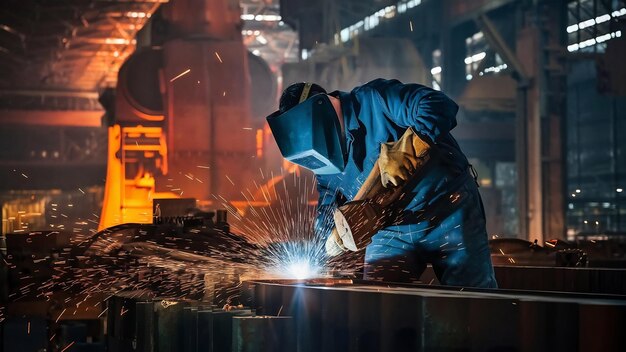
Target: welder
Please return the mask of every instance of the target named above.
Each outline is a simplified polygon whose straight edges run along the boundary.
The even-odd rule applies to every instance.
[[[335,217],[337,210],[354,199],[374,171],[379,173],[377,179],[385,189],[404,186],[404,202],[391,205],[402,209],[397,216],[369,238],[365,253],[364,278],[395,282],[418,282],[427,264],[431,264],[440,282],[445,285],[493,288],[497,287],[489,251],[484,210],[473,169],[450,132],[456,125],[457,104],[441,92],[418,84],[404,84],[397,80],[376,79],[349,92],[337,91],[329,93],[319,85],[312,83],[296,83],[286,88],[280,99],[279,110],[266,118],[284,158],[316,173],[319,196],[318,213],[315,225],[317,233],[325,239],[328,255],[335,255],[348,250],[349,245],[337,233]]]

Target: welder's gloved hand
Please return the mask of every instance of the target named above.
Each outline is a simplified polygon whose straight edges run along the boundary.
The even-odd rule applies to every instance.
[[[328,256],[332,257],[337,256],[348,251],[344,246],[342,241],[336,228],[333,228],[332,232],[328,237],[325,246],[326,252]]]
[[[414,174],[422,168],[429,158],[428,154],[430,145],[418,135],[409,127],[398,141],[385,143],[381,144],[381,151],[378,160],[378,164],[380,171],[382,184],[384,187],[397,186],[411,178]]]

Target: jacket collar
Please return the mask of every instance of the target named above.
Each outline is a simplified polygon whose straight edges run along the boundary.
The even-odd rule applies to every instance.
[[[351,132],[359,128],[359,124],[356,118],[353,107],[352,102],[352,98],[350,93],[341,91],[334,91],[328,94],[340,99],[342,109],[342,113],[344,121],[344,125],[346,126],[346,134],[349,138],[353,139]]]
[[[346,150],[344,156],[346,159],[352,159],[355,165],[361,173],[363,170],[363,162],[364,156],[357,150],[364,150],[364,148],[359,148],[355,151],[353,144],[355,141],[355,134],[358,134],[360,126],[354,108],[353,98],[350,93],[339,91],[335,91],[328,94],[330,95],[340,99],[340,100],[344,122],[346,139]]]

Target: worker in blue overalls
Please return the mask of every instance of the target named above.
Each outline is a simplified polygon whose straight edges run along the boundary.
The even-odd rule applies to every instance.
[[[365,279],[399,282],[417,282],[427,265],[431,264],[440,282],[445,285],[493,288],[497,287],[489,251],[484,210],[472,169],[450,132],[456,125],[457,104],[441,92],[418,84],[404,84],[396,80],[377,79],[347,92],[337,91],[328,94],[320,85],[309,83],[297,83],[288,87],[281,96],[279,110],[267,118],[283,157],[315,172],[319,191],[318,214],[315,226],[318,233],[328,239],[325,245],[330,256],[347,250],[334,230],[333,212],[336,208],[353,199],[373,168],[380,168],[381,181],[385,187],[393,187],[404,182],[412,182],[411,199],[403,205],[401,219],[375,233],[365,251]],[[420,141],[429,147],[429,162],[404,165],[383,160],[393,159],[385,145],[399,140],[407,129],[411,129]]]

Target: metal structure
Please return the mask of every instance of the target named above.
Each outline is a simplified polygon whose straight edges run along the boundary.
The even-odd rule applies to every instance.
[[[576,230],[568,233],[568,238],[582,237],[597,238],[620,238],[626,229],[626,200],[623,196],[626,182],[623,166],[624,139],[620,137],[623,124],[626,100],[623,85],[624,70],[616,62],[623,60],[625,44],[624,31],[624,21],[626,14],[626,1],[607,2],[587,0],[569,2],[567,14],[567,48],[570,59],[570,73],[567,84],[567,93],[571,98],[567,105],[568,123],[568,187],[566,191],[569,227]]]
[[[123,0],[96,0],[76,2],[31,1],[27,2],[7,1],[0,11],[0,72],[0,124],[12,133],[31,133],[28,125],[63,126],[63,135],[76,135],[74,127],[89,127],[82,130],[88,136],[92,134],[103,135],[100,127],[109,121],[102,121],[103,110],[98,99],[100,90],[116,86],[120,67],[137,49],[150,44],[150,40],[164,35],[161,21],[153,26],[151,19],[162,16],[156,11],[168,0],[127,1]],[[253,135],[263,128],[259,122],[273,104],[278,90],[273,71],[284,62],[294,61],[297,57],[297,39],[294,31],[279,18],[277,1],[229,2],[236,14],[232,17],[233,33],[241,34],[250,51],[259,56],[249,59],[254,90],[263,94],[256,94],[252,106],[255,116],[252,140],[258,139]],[[82,185],[100,184],[106,165],[105,141],[101,140],[101,145],[96,156],[86,161],[86,170],[96,161],[101,176],[75,179]],[[1,159],[9,170],[19,170],[28,175],[33,168],[45,169],[44,165],[34,165],[39,161],[13,156]],[[65,150],[54,147],[65,142],[54,140],[59,133],[51,130],[48,137],[38,140],[43,150],[61,160],[74,158],[70,155],[64,155]],[[0,177],[7,189],[19,183],[10,172],[1,172]],[[59,184],[53,178],[48,182],[30,179],[30,184],[36,188],[54,187]],[[262,155],[265,139],[262,130],[257,142],[258,154]],[[38,155],[42,150],[23,150],[27,154],[33,152]],[[270,63],[271,71],[262,58]],[[48,173],[57,173],[52,168]],[[233,62],[227,58],[227,65]]]
[[[0,84],[3,88],[32,87],[39,89],[43,87],[90,91],[105,84],[114,82],[119,66],[135,50],[135,35],[149,19],[152,14],[164,0],[132,1],[104,1],[61,2],[41,1],[32,2],[8,1],[4,3],[0,15],[0,59],[2,70]]]
[[[0,157],[3,166],[0,176],[3,189],[72,189],[101,184],[106,168],[106,132],[101,129],[102,108],[99,103],[97,90],[115,84],[120,65],[135,50],[137,34],[164,0],[130,1],[4,1],[0,13],[0,101],[3,149],[14,152]],[[26,179],[21,174],[31,177]]]
[[[240,27],[241,19],[239,4],[235,1],[210,1],[198,2],[179,0],[163,6],[158,23],[169,29],[157,33],[155,23],[147,46],[133,54],[120,70],[109,142],[109,155],[106,193],[100,228],[126,222],[149,222],[151,218],[152,200],[156,197],[192,196],[203,201],[212,201],[219,198],[234,200],[242,198],[238,187],[245,187],[250,182],[248,176],[254,165],[256,135],[246,129],[252,129],[248,52],[243,43]]]
[[[244,24],[242,31],[244,38],[244,42],[250,51],[255,55],[262,57],[274,70],[278,70],[283,63],[290,62],[296,62],[299,58],[299,53],[298,34],[293,28],[283,21],[280,12],[279,0],[241,0],[240,4],[242,8],[242,17]]]
[[[339,279],[304,282],[284,281],[266,281],[248,282],[249,298],[243,302],[258,310],[256,314],[292,316],[295,321],[298,351],[427,351],[450,350],[479,351],[559,351],[618,350],[626,345],[626,341],[619,327],[623,327],[626,307],[622,296],[599,296],[576,294],[520,291],[466,289],[374,283]]]

